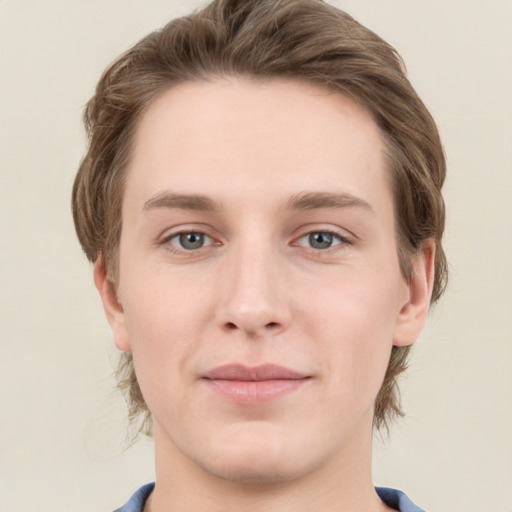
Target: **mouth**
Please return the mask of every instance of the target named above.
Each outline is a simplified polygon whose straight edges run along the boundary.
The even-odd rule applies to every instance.
[[[212,390],[218,393],[226,399],[238,404],[255,405],[276,400],[297,390],[310,380],[311,376],[280,366],[272,364],[267,364],[251,367],[239,364],[231,364],[215,368],[205,373],[202,377],[206,384],[210,386]]]

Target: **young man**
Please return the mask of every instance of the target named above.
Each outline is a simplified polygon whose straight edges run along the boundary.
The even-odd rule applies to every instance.
[[[430,305],[443,291],[446,268],[441,242],[445,212],[440,191],[446,173],[443,153],[435,123],[405,77],[399,57],[389,45],[341,11],[318,0],[216,0],[201,11],[175,21],[146,37],[106,70],[84,115],[91,142],[78,174],[73,193],[73,209],[78,236],[89,259],[94,262],[94,277],[118,348],[124,353],[119,372],[120,385],[129,393],[132,416],[143,415],[141,430],[155,435],[156,483],[142,487],[120,511],[347,511],[419,510],[401,491],[373,488],[371,473],[371,429],[385,427],[389,419],[400,412],[395,379],[405,366],[407,352],[423,327]]]

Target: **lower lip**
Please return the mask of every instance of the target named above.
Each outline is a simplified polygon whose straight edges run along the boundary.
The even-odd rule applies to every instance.
[[[249,381],[205,379],[205,381],[212,389],[231,401],[240,404],[258,404],[270,402],[293,392],[305,384],[309,379],[306,378],[302,379],[282,379],[258,381]]]

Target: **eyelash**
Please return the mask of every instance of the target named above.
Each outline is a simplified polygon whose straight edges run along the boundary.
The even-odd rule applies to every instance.
[[[330,230],[316,230],[314,231],[310,231],[300,236],[294,243],[294,245],[305,247],[312,250],[316,252],[323,252],[323,253],[337,250],[336,247],[346,245],[352,245],[352,241],[348,237],[344,236],[337,232]],[[312,235],[327,235],[333,239],[337,239],[337,243],[332,244],[329,246],[322,249],[304,245],[300,244],[300,240],[309,238],[310,243]]]
[[[183,230],[181,231],[172,233],[164,238],[159,244],[166,247],[166,249],[172,252],[181,253],[192,253],[196,252],[200,249],[214,245],[221,245],[217,242],[210,236],[202,231],[198,230]],[[176,245],[172,243],[172,240],[180,237],[186,235],[195,235],[211,241],[207,245],[203,245],[195,249],[188,249],[182,246],[181,248]]]
[[[172,233],[162,240],[159,245],[165,246],[166,250],[180,255],[187,254],[192,255],[200,250],[213,246],[219,246],[222,244],[216,241],[213,237],[200,230],[184,230]],[[349,238],[339,233],[332,230],[324,229],[326,230],[314,230],[306,232],[292,242],[291,245],[303,247],[307,250],[320,254],[333,252],[342,249],[342,246],[353,245],[353,241]],[[202,244],[200,247],[188,249],[183,247],[181,239],[179,242],[181,246],[180,248],[171,241],[185,235],[195,235],[210,240],[207,245]],[[322,248],[317,248],[301,244],[300,241],[314,235],[325,235],[332,237],[332,241],[336,240],[337,242],[326,247]],[[308,239],[311,243],[311,238]]]

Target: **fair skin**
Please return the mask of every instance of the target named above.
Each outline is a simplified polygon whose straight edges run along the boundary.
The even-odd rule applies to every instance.
[[[407,283],[401,274],[397,255],[393,202],[381,136],[370,114],[346,97],[300,82],[277,80],[264,82],[227,78],[175,86],[155,99],[146,111],[137,130],[124,193],[117,287],[108,282],[101,258],[95,264],[95,278],[118,349],[132,352],[139,383],[153,417],[156,454],[156,486],[146,511],[301,511],[374,512],[387,509],[374,492],[371,475],[371,439],[374,402],[384,376],[392,347],[414,343],[427,316],[433,276],[433,246],[428,241],[413,261],[414,277]]]

